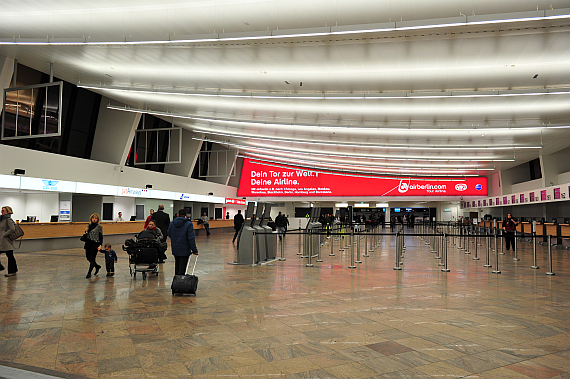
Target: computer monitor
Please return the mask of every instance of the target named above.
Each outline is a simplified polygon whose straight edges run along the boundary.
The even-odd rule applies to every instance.
[[[58,222],[59,220],[59,219],[58,215],[51,215],[50,220],[50,222]]]
[[[134,215],[130,217],[130,221],[136,221],[136,215]]]
[[[270,203],[266,203],[265,206],[264,211],[262,217],[259,221],[259,226],[262,226],[263,224],[267,224],[270,218],[271,209],[271,205]]]
[[[36,216],[27,216],[27,222],[36,222]]]
[[[264,203],[262,203],[258,202],[254,217],[252,218],[251,222],[251,226],[253,226],[256,224],[255,221],[261,219],[261,218],[263,214],[264,207]]]

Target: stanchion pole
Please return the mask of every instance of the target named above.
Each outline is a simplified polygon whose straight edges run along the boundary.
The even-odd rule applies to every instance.
[[[323,262],[322,257],[322,248],[324,245],[324,243],[321,243],[321,240],[323,236],[320,234],[316,234],[317,240],[316,248],[318,249],[317,260],[317,262]]]
[[[445,243],[446,237],[445,233],[443,236],[444,243],[443,252],[444,259],[443,257],[444,263],[444,267],[440,270],[443,272],[450,272],[450,269],[448,269],[448,265],[447,248],[447,244]]]
[[[299,219],[299,230],[298,247],[298,251],[297,255],[298,255],[302,256],[301,247],[302,243],[301,222]]]
[[[469,241],[470,233],[469,228],[467,228],[466,233],[466,239],[467,237],[465,252],[463,253],[468,254],[472,254],[469,251],[469,243],[470,245]]]
[[[545,273],[547,274],[545,275],[551,275],[551,276],[555,275],[552,268],[552,254],[551,235],[548,235],[547,242],[548,240],[548,253],[549,271]]]
[[[354,247],[352,243],[351,242],[350,248],[351,261],[351,265],[349,267],[350,269],[354,269],[356,268],[355,264],[354,253]],[[351,241],[354,235],[354,230],[355,229],[351,228],[351,235],[350,233]]]
[[[536,245],[536,232],[532,232],[533,250],[533,266],[530,267],[533,269],[539,269],[539,267],[537,265]]]
[[[282,238],[280,245],[281,251],[281,255],[279,259],[281,261],[286,261],[286,258],[284,256],[284,244],[285,238]]]
[[[478,241],[477,243],[478,236],[478,232],[476,228],[475,231],[475,237],[474,246],[475,250],[473,260],[479,260],[480,258],[478,256]]]
[[[251,266],[256,266],[256,238],[257,238],[256,234],[258,233],[254,232],[253,233],[252,250],[252,254],[253,254],[252,258],[252,262]]]
[[[400,263],[400,259],[399,244],[400,246],[399,232],[397,232],[396,237],[396,247],[395,251],[396,259],[394,270],[402,270]]]
[[[504,236],[503,229],[499,229],[499,235],[501,238],[501,243],[500,241],[501,247],[501,255],[505,255],[505,251],[503,249],[505,246],[505,240]]]
[[[499,269],[499,251],[497,247],[497,229],[495,228],[494,232],[495,248],[494,253],[495,251],[495,270],[492,271],[492,273],[499,274],[502,272]]]
[[[437,254],[436,259],[440,259],[440,261],[437,266],[444,266],[446,265],[445,261],[446,257],[445,258],[446,251],[443,245],[442,239],[442,235],[436,237],[437,239]],[[437,233],[437,229],[433,232]]]
[[[307,251],[308,258],[308,262],[306,265],[306,267],[312,267],[314,266],[312,263],[313,244],[312,231],[310,228],[308,231],[308,253]]]
[[[492,267],[492,265],[490,265],[490,239],[488,234],[485,235],[486,243],[486,265],[485,263],[484,267]]]
[[[335,256],[334,251],[334,235],[331,233],[334,233],[334,229],[331,228],[330,244],[331,250],[329,256]]]
[[[515,229],[514,234],[514,256],[513,260],[515,261],[519,261],[517,247],[517,232]]]
[[[362,263],[360,256],[360,246],[361,244],[360,239],[360,235],[358,235],[356,236],[357,250],[357,257],[355,262],[358,263]]]
[[[366,233],[365,236],[365,246],[364,257],[369,257],[368,248],[368,239],[369,233]]]

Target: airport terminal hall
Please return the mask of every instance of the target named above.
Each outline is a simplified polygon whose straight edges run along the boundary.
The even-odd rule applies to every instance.
[[[570,379],[570,0],[350,0],[48,0],[0,1],[0,89],[2,93],[0,148],[0,379],[164,379],[371,379],[375,378]]]

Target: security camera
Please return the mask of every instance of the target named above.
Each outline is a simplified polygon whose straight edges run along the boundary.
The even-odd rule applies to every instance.
[[[120,172],[123,173],[124,172],[122,167],[121,169],[120,167]]]

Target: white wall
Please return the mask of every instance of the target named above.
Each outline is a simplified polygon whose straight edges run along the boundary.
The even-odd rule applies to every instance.
[[[0,193],[0,202],[1,206],[8,206],[12,207],[14,213],[11,217],[15,220],[20,220],[24,219],[28,216],[36,216],[37,221],[44,222],[50,222],[51,215],[59,215],[59,197],[57,193],[39,194],[2,193]]]
[[[118,216],[118,212],[122,212],[124,221],[130,220],[130,217],[136,214],[135,211],[135,198],[123,197],[114,197],[114,209],[113,220]]]
[[[26,217],[26,195],[17,193],[8,193],[0,192],[0,206],[9,206],[13,209],[13,213],[12,218],[15,220],[21,220]]]
[[[5,145],[0,145],[0,157],[2,157],[2,164],[0,168],[0,174],[10,175],[14,168],[21,168],[26,170],[26,176],[50,179],[55,179],[141,188],[149,184],[153,185],[153,189],[199,194],[206,195],[211,192],[215,196],[235,198],[237,194],[237,188],[176,175],[160,173],[131,167],[122,167],[123,173],[119,166],[108,163],[31,150]]]
[[[558,183],[570,183],[570,172],[566,172],[558,175]]]
[[[536,179],[534,180],[520,183],[512,185],[512,193],[523,192],[540,188],[542,188],[542,179]]]

